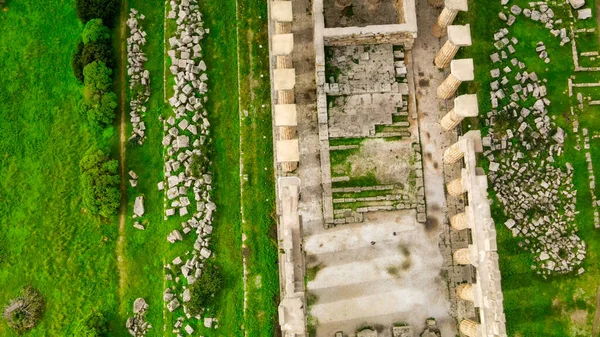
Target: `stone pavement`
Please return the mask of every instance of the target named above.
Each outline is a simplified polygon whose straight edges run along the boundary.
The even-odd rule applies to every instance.
[[[461,198],[450,197],[447,201],[445,194],[445,181],[449,181],[458,175],[459,164],[451,166],[444,166],[442,159],[444,150],[458,140],[456,131],[443,132],[438,121],[452,108],[452,101],[438,100],[435,89],[443,82],[447,74],[438,70],[433,63],[435,54],[445,42],[433,36],[431,30],[441,10],[428,6],[427,0],[417,0],[417,20],[419,29],[417,38],[411,52],[412,56],[419,125],[423,159],[425,195],[428,217],[426,226],[438,229],[440,252],[444,260],[442,274],[446,276],[449,283],[449,291],[447,295],[450,301],[450,313],[455,316],[457,311],[462,312],[472,312],[473,307],[468,308],[466,302],[462,301],[457,309],[455,290],[456,283],[463,281],[470,276],[470,267],[460,266],[453,266],[451,252],[456,249],[467,247],[467,231],[458,232],[449,230],[449,216],[453,215],[462,210],[463,202]]]

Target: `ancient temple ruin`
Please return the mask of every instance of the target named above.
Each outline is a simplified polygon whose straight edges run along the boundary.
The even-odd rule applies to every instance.
[[[433,9],[423,0],[277,0],[270,2],[270,38],[275,160],[277,167],[277,206],[280,255],[281,303],[279,309],[280,325],[284,336],[307,336],[310,331],[317,336],[447,336],[497,337],[506,336],[494,225],[488,204],[486,176],[475,165],[482,141],[479,132],[471,131],[457,139],[456,129],[465,118],[478,116],[477,96],[473,94],[455,96],[461,83],[473,80],[475,66],[472,59],[454,59],[460,48],[467,48],[472,44],[470,25],[453,25],[457,12],[469,10],[465,0],[429,1],[443,10]],[[427,36],[417,36],[417,10],[421,11],[420,20],[428,20]],[[440,273],[447,273],[448,280],[439,278]],[[424,115],[423,110],[436,113]]]

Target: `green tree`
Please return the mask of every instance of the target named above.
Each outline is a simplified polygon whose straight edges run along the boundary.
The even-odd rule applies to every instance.
[[[112,70],[106,66],[105,62],[99,61],[95,61],[85,66],[83,70],[84,76],[85,77],[84,84],[87,89],[95,91],[100,91],[105,92],[110,89],[112,82],[111,76],[112,74]]]
[[[115,115],[115,109],[118,107],[116,94],[110,90],[112,83],[111,75],[113,71],[102,62],[96,61],[91,63],[84,68],[84,98],[82,104],[82,109],[93,126],[97,125],[103,127],[110,125],[114,119]]]
[[[96,61],[104,63],[108,68],[112,68],[114,65],[114,56],[112,47],[109,40],[98,40],[96,41],[91,41],[87,43],[81,42],[78,44],[72,59],[72,67],[76,78],[83,83],[84,77],[83,69],[88,65]]]
[[[86,23],[93,19],[100,18],[109,27],[113,27],[117,17],[120,5],[120,0],[77,0],[76,4],[78,16],[82,22]]]
[[[110,39],[110,30],[103,24],[102,19],[96,18],[98,19],[93,19],[87,22],[82,33],[82,40],[84,44],[89,44],[87,43],[101,41]]]
[[[118,172],[118,160],[110,160],[109,156],[104,152],[93,145],[84,155],[80,162],[82,191],[82,197],[84,206],[90,213],[108,217],[114,215],[120,205],[121,194],[119,188],[120,178]]]

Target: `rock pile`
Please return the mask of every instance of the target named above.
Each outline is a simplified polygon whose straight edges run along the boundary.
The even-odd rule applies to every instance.
[[[561,39],[560,45],[563,45],[570,42],[570,38],[567,34],[566,24],[563,24],[563,21],[559,19],[555,21],[555,12],[546,1],[541,1],[537,2],[528,2],[530,8],[523,9],[517,5],[510,6],[510,12],[508,15],[503,12],[499,12],[499,17],[506,22],[508,26],[512,26],[516,20],[521,14],[526,17],[534,21],[542,23],[546,29],[550,30],[553,35]]]
[[[143,298],[138,298],[134,301],[133,308],[134,316],[127,319],[126,323],[126,327],[131,335],[135,337],[141,337],[146,335],[146,333],[153,327],[145,321],[145,316],[148,306],[148,305]]]
[[[551,103],[547,96],[547,80],[538,78],[536,73],[527,70],[527,65],[512,55],[517,55],[515,47],[518,41],[515,37],[510,38],[508,28],[501,28],[495,35],[497,52],[490,55],[491,61],[498,67],[491,72],[493,80],[490,84],[492,110],[487,113],[485,123],[490,129],[483,141],[486,150],[484,154],[489,161],[489,176],[498,200],[503,206],[504,212],[508,219],[505,224],[515,235],[523,238],[519,245],[534,255],[533,269],[544,276],[554,273],[565,273],[573,271],[581,264],[586,254],[586,246],[578,235],[575,221],[577,192],[573,184],[573,168],[568,164],[566,170],[556,163],[555,158],[562,155],[565,132],[554,123],[547,110]],[[554,14],[547,4],[538,2],[534,10],[522,10],[515,5],[511,7],[511,13],[517,16],[521,14],[549,24]],[[545,63],[550,63],[544,43],[540,41],[536,47],[536,52]],[[579,268],[577,272],[582,273],[584,268]]]
[[[184,237],[193,232],[196,236],[193,251],[188,251],[185,257],[178,257],[165,267],[167,281],[173,281],[176,283],[165,290],[164,297],[168,311],[175,312],[182,305],[187,318],[192,318],[185,306],[190,294],[181,281],[185,279],[187,285],[194,284],[201,274],[206,260],[213,254],[209,248],[210,236],[212,232],[212,216],[217,206],[210,200],[210,192],[212,188],[212,176],[207,150],[210,140],[209,129],[210,125],[203,105],[207,100],[206,94],[208,90],[206,68],[200,43],[209,30],[203,27],[202,17],[196,0],[170,1],[171,8],[167,15],[169,19],[175,20],[177,27],[175,35],[168,40],[168,53],[171,63],[169,69],[174,78],[173,95],[168,101],[174,113],[163,122],[165,134],[162,143],[165,149],[165,181],[158,183],[158,189],[165,191],[165,219],[176,216],[182,217],[181,229],[175,229],[167,236],[167,240],[172,243],[184,240]],[[183,326],[184,317],[179,317],[173,326],[178,333]],[[194,331],[189,325],[183,329],[189,334]]]
[[[148,108],[144,105],[148,102],[150,95],[150,84],[149,71],[144,68],[144,63],[148,60],[141,48],[146,44],[146,33],[138,26],[138,19],[143,20],[145,16],[142,14],[138,15],[138,11],[132,8],[127,23],[129,30],[129,36],[127,39],[127,73],[129,77],[129,88],[131,92],[130,111],[130,118],[133,128],[132,134],[129,139],[132,143],[136,143],[142,145],[145,139],[145,125],[142,119]]]

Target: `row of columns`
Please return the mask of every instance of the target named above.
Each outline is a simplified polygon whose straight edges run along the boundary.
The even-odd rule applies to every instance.
[[[472,81],[474,77],[474,68],[472,59],[453,60],[460,48],[472,45],[470,25],[452,25],[459,11],[468,11],[468,5],[467,0],[429,0],[430,5],[437,7],[445,6],[432,28],[432,34],[438,38],[448,35],[447,40],[435,56],[434,65],[441,70],[450,66],[450,73],[437,89],[437,98],[446,100],[453,97],[460,85],[466,81]],[[462,95],[454,98],[454,106],[440,121],[441,128],[445,131],[450,131],[460,124],[464,118],[477,116],[479,111],[476,95]],[[446,149],[443,158],[444,163],[451,164],[456,162],[465,156],[460,144],[457,143]],[[463,319],[459,324],[459,331],[467,337],[476,337],[478,333],[478,323],[470,319]],[[456,294],[459,299],[474,302],[474,285],[465,283],[456,286]],[[466,192],[465,191],[462,176],[447,183],[447,193],[453,196],[458,196]],[[450,220],[451,228],[458,231],[468,228],[468,221],[466,212],[455,214]],[[471,264],[470,248],[461,248],[452,253],[455,263],[462,265]]]
[[[271,38],[272,53],[275,57],[275,68],[273,71],[273,85],[276,92],[277,102],[274,107],[274,118],[275,126],[278,127],[279,140],[277,140],[277,160],[284,172],[293,172],[298,167],[299,153],[297,134],[297,120],[294,91],[295,83],[295,71],[292,61],[292,53],[294,45],[294,36],[292,33],[292,22],[293,18],[292,5],[292,1],[272,1],[270,6],[271,16],[274,22],[274,33]]]
[[[463,144],[464,140],[460,140],[445,150],[442,161],[446,164],[452,164],[462,159],[464,156]],[[475,298],[475,290],[476,284],[463,283],[465,284],[459,284],[456,288],[456,294],[459,299],[466,301],[474,302]],[[463,319],[459,324],[459,329],[462,334],[469,337],[478,337],[479,323],[470,319]],[[459,231],[467,229],[469,225],[466,211],[456,214],[450,218],[450,225],[453,230]],[[454,251],[453,256],[454,262],[459,265],[467,265],[472,264],[471,252],[469,248],[461,248]],[[447,193],[453,196],[458,196],[466,192],[461,171],[461,177],[454,179],[447,184]],[[458,97],[457,99],[466,96],[470,99],[474,98],[476,103],[476,95],[463,95]],[[452,109],[445,117],[452,114]],[[455,107],[456,109],[456,98],[455,100]]]

